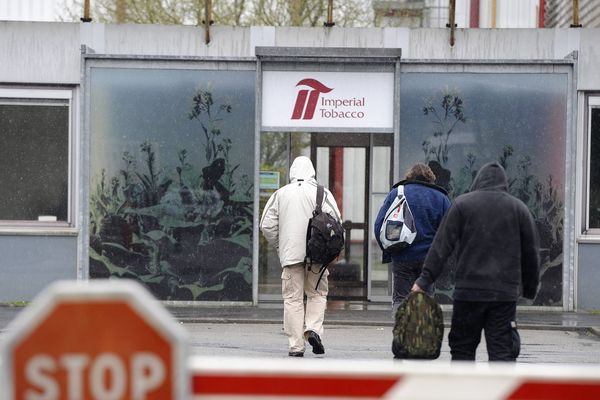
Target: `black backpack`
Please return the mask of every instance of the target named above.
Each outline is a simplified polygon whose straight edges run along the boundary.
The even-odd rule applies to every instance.
[[[322,211],[322,204],[324,196],[324,189],[322,185],[317,185],[317,190],[316,207],[313,213],[313,217],[309,220],[306,239],[306,256],[303,264],[321,264],[320,275],[315,288],[316,289],[328,265],[338,257],[344,245],[344,229],[339,221],[327,213]]]

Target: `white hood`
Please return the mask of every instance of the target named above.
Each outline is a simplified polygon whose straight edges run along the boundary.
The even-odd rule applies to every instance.
[[[298,156],[293,162],[290,169],[290,182],[294,182],[298,180],[302,180],[307,181],[315,178],[315,170],[311,160],[305,156]]]

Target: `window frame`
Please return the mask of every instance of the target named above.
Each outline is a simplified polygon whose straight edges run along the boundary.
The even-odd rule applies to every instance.
[[[586,96],[585,107],[585,142],[585,157],[584,166],[585,170],[584,174],[585,178],[584,179],[583,213],[583,221],[582,234],[590,236],[600,237],[600,227],[590,227],[590,214],[591,176],[590,172],[591,168],[591,160],[592,156],[591,151],[591,131],[592,109],[600,109],[600,93],[591,93]]]
[[[68,234],[72,235],[76,234],[75,221],[74,176],[75,178],[74,162],[75,150],[73,146],[74,141],[75,111],[75,92],[73,88],[55,87],[0,87],[0,103],[6,105],[26,105],[35,106],[39,105],[66,106],[68,115],[67,140],[67,214],[66,221],[11,220],[0,220],[0,234]]]

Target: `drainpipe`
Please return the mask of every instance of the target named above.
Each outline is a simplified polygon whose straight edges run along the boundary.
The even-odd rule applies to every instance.
[[[328,0],[327,18],[327,22],[324,23],[324,26],[327,27],[333,27],[335,24],[335,22],[333,22],[333,0]]]
[[[573,0],[573,23],[569,26],[572,28],[580,28],[583,26],[580,24],[579,15],[579,0]]]
[[[92,20],[90,16],[90,0],[84,0],[84,11],[83,16],[80,20],[85,23],[91,22]]]

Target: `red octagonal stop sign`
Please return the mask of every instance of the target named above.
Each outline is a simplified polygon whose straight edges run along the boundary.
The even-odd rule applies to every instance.
[[[51,285],[26,308],[10,326],[3,353],[4,387],[7,393],[1,398],[15,400],[146,400],[187,399],[189,382],[185,360],[186,334],[161,305],[140,285],[132,281],[93,281],[88,283],[62,282]]]

